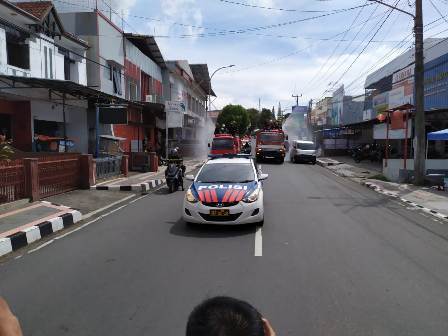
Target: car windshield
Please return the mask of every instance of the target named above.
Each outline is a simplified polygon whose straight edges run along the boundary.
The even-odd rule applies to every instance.
[[[284,140],[284,138],[282,134],[271,134],[265,133],[260,135],[260,141],[263,142],[267,143],[274,142],[283,142]]]
[[[253,168],[251,164],[237,163],[215,163],[213,164],[208,164],[204,166],[197,178],[197,182],[208,183],[240,183],[253,181],[255,179],[254,172]]]
[[[225,149],[233,149],[233,141],[232,139],[224,138],[217,138],[219,139],[214,139],[212,143],[212,149],[216,150]]]
[[[315,149],[315,145],[312,143],[298,143],[297,147],[302,150],[313,150]]]

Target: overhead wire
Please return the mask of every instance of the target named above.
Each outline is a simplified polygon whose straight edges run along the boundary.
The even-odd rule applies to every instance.
[[[446,16],[444,16],[440,10],[435,4],[432,0],[429,0],[430,3],[433,7],[443,20],[448,23],[448,20]]]
[[[380,30],[381,30],[385,23],[389,18],[393,11],[393,9],[391,9],[384,20],[383,21],[377,29],[370,40],[358,54],[355,58],[334,84],[333,87],[334,87],[338,84],[339,84],[343,77],[350,71],[353,66],[362,55],[371,43],[370,41],[373,40]],[[397,0],[394,6],[397,6],[398,4],[401,0]]]
[[[319,78],[322,72],[335,54],[341,43],[338,43],[333,50],[326,60],[321,66],[317,72],[308,83],[307,87],[311,86],[314,82],[316,80]],[[361,14],[362,14],[364,8],[361,8],[358,13],[357,15],[352,22],[349,28],[345,33],[343,38],[345,38],[349,31],[351,30]],[[370,19],[373,15],[373,13],[378,9],[379,5],[378,5],[372,13],[371,12]],[[357,36],[358,34],[351,40],[353,41]],[[361,30],[364,26],[361,26]],[[368,1],[366,0],[366,4]],[[349,44],[351,45],[352,42]],[[347,48],[343,49],[346,50]]]
[[[314,13],[323,12],[328,12],[332,10],[306,10],[298,9],[282,8],[265,6],[257,5],[235,1],[227,0],[218,0],[218,1],[229,4],[235,5],[252,8],[260,9],[277,11],[290,12]]]

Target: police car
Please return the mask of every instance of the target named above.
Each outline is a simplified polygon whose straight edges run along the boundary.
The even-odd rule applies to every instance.
[[[195,177],[187,174],[186,178],[193,181],[191,187],[187,190],[184,201],[183,218],[186,223],[203,224],[228,224],[232,225],[256,223],[261,226],[264,220],[264,214],[262,181],[267,179],[269,175],[259,172],[251,157],[237,156],[231,156],[214,158],[206,162]]]

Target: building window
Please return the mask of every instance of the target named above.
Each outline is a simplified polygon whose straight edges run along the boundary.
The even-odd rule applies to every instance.
[[[138,99],[138,94],[137,96],[138,90],[137,84],[134,81],[130,80],[128,82],[128,96],[127,98],[132,101],[137,101]]]
[[[45,78],[48,78],[48,55],[47,57],[48,51],[48,49],[45,45],[44,47],[44,55],[45,71]]]
[[[121,75],[121,70],[119,66],[112,63],[109,63],[109,79],[112,80],[113,84],[113,89],[114,93],[120,95],[122,94]]]
[[[51,49],[49,49],[49,68],[50,74],[49,74],[50,79],[53,79],[53,50]]]
[[[23,69],[30,69],[30,51],[29,46],[26,42],[26,37],[22,35],[16,31],[6,31],[6,42],[7,62],[9,65]]]

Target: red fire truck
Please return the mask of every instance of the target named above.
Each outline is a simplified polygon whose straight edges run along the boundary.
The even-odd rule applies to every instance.
[[[286,134],[280,129],[263,129],[258,132],[256,136],[256,158],[258,162],[264,159],[273,159],[280,163],[283,163],[286,154],[285,145],[285,140],[287,140]]]
[[[234,154],[238,154],[240,150],[239,139],[235,137],[230,134],[215,134],[212,142],[211,147],[210,155]],[[210,143],[209,146],[210,148]]]

